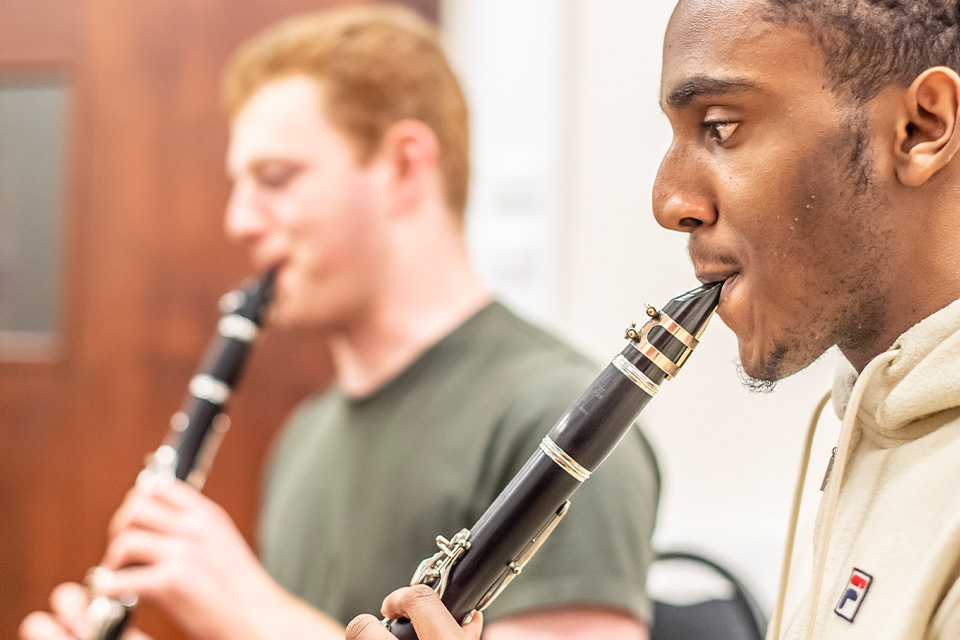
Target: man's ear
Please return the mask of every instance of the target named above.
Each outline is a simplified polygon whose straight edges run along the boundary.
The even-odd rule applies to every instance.
[[[960,131],[957,126],[960,115],[960,76],[952,69],[945,67],[933,67],[925,71],[915,79],[906,92],[904,108],[898,120],[898,128],[895,144],[897,178],[905,186],[920,186],[955,157],[960,146]]]
[[[436,134],[429,126],[419,120],[408,119],[397,122],[390,126],[383,138],[377,156],[389,166],[390,186],[395,198],[395,202],[405,209],[416,203],[426,195],[427,190],[436,188],[439,163],[439,144]]]

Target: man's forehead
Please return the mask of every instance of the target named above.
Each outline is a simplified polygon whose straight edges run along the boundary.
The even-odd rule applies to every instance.
[[[702,34],[712,29],[716,24],[718,20],[725,20],[739,16],[744,16],[749,13],[756,14],[756,7],[765,0],[680,0],[674,8],[667,29],[668,35],[674,27],[682,26],[684,30]]]
[[[233,124],[240,127],[264,127],[281,129],[302,127],[304,122],[321,121],[321,107],[323,88],[315,81],[303,75],[292,74],[266,82],[253,92],[250,97],[234,116]]]
[[[227,162],[231,171],[235,172],[249,162],[264,156],[306,153],[324,131],[324,123],[320,107],[320,89],[313,81],[301,76],[290,76],[266,84],[255,92],[232,120]]]
[[[664,54],[666,62],[668,54],[672,57],[690,50],[701,50],[708,47],[712,49],[721,49],[738,41],[755,37],[772,26],[762,18],[762,10],[767,0],[681,0],[676,7],[667,27]]]
[[[760,18],[769,0],[679,0],[675,8],[669,25],[679,22],[684,22],[688,28],[710,29],[718,22],[731,19],[734,21]]]
[[[672,16],[665,36],[663,58],[662,91],[665,98],[692,80],[698,85],[690,90],[702,91],[712,79],[731,80],[730,89],[740,90],[754,86],[775,84],[797,74],[818,77],[820,72],[817,67],[822,61],[810,38],[798,31],[764,20],[763,11],[767,0],[681,0]]]

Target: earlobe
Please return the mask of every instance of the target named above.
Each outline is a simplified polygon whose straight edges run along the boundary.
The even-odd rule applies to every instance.
[[[954,70],[944,67],[935,67],[927,70],[917,77],[904,94],[905,102],[897,123],[898,128],[895,143],[897,179],[906,186],[920,186],[955,158],[960,147],[960,77]]]

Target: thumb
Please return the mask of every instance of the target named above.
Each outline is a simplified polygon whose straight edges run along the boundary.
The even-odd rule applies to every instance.
[[[483,613],[474,610],[472,618],[469,622],[463,625],[462,628],[468,639],[469,640],[480,640],[481,633],[483,625]]]

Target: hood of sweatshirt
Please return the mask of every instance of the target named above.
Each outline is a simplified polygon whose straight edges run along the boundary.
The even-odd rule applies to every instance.
[[[864,435],[881,446],[888,447],[923,436],[955,416],[952,411],[937,420],[916,424],[919,419],[937,413],[960,407],[960,299],[925,319],[904,333],[893,346],[899,353],[889,366],[880,368],[872,376],[857,409]],[[838,417],[843,417],[854,385],[857,379],[857,371],[844,360],[838,368],[834,383],[833,401]]]
[[[890,448],[926,435],[957,416],[960,411],[960,299],[923,320],[903,334],[888,351],[877,356],[859,375],[850,363],[843,360],[837,370],[831,395],[837,416],[843,421],[833,469],[822,499],[815,529],[818,545],[815,555],[804,637],[812,637],[814,626],[808,622],[814,620],[827,553],[827,541],[830,537],[844,473],[849,457],[861,437],[870,439],[882,448]],[[792,533],[787,542],[780,592],[771,625],[771,638],[779,638],[787,578],[794,539]],[[795,531],[799,506],[813,434],[819,414],[819,408],[810,426],[791,516],[790,530]],[[919,420],[935,414],[933,420]],[[858,420],[855,429],[853,409]]]

